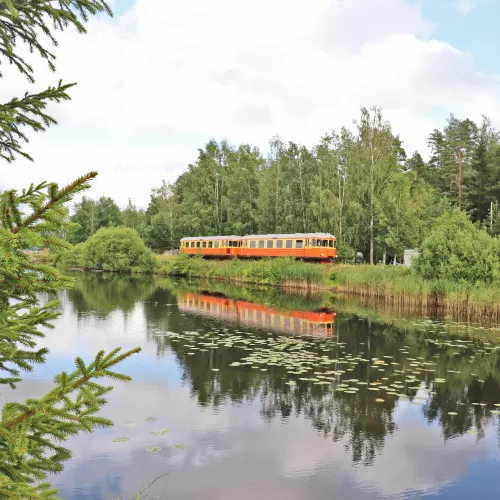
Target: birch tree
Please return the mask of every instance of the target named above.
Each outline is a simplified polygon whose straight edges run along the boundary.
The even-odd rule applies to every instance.
[[[374,264],[375,238],[375,227],[376,205],[391,176],[399,170],[400,143],[393,134],[389,122],[383,120],[380,108],[373,107],[369,110],[365,108],[361,108],[361,120],[357,122],[359,161],[364,174],[364,185],[368,211],[369,231],[369,254],[370,264]]]

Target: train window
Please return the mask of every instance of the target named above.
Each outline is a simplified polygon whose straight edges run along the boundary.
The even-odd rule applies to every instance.
[[[334,240],[329,240],[329,246],[330,248],[334,248],[335,247],[335,243]]]
[[[267,240],[267,248],[270,249],[268,248],[272,249],[273,247],[273,240]]]
[[[195,243],[196,242],[192,241],[190,247],[193,248],[195,247]]]
[[[303,248],[303,240],[296,240],[296,246],[294,247],[299,248]]]
[[[317,246],[317,240],[315,239],[312,240],[312,245],[313,247]]]
[[[327,247],[328,247],[328,240],[322,240],[322,245],[320,246]]]
[[[208,248],[212,248],[212,241],[209,241],[208,244]]]
[[[293,246],[293,240],[286,240],[286,248],[292,248]]]
[[[202,244],[202,248],[206,248],[207,244],[207,242],[203,241]]]
[[[214,248],[219,248],[219,241],[214,241]]]
[[[256,242],[255,240],[251,240],[250,243],[250,248],[256,248]]]
[[[283,248],[283,240],[276,240],[276,248]]]
[[[258,243],[258,248],[264,248],[264,240],[259,240]]]
[[[200,242],[198,242],[200,241],[196,242],[196,248],[200,248]]]

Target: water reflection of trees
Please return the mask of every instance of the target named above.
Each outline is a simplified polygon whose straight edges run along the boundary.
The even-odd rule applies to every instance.
[[[112,273],[86,273],[80,272],[73,275],[76,281],[75,286],[67,290],[68,298],[73,305],[77,315],[81,315],[90,312],[100,317],[105,317],[110,313],[116,310],[127,312],[132,311],[137,303],[147,300],[157,288],[154,280],[136,276],[129,276]]]
[[[354,462],[370,464],[383,448],[386,437],[395,431],[394,413],[398,402],[392,397],[362,389],[356,394],[333,392],[321,386],[300,383],[295,387],[287,386],[286,372],[278,366],[263,372],[249,368],[229,368],[230,364],[245,356],[245,351],[221,346],[207,352],[198,351],[193,355],[187,355],[190,349],[169,338],[154,336],[157,331],[181,331],[214,328],[235,328],[224,322],[184,313],[171,305],[176,303],[176,284],[170,281],[107,275],[82,274],[77,277],[76,287],[69,292],[69,298],[78,313],[88,312],[107,314],[116,309],[131,311],[136,303],[142,301],[147,322],[147,337],[156,344],[160,356],[170,349],[175,353],[182,370],[182,377],[201,406],[216,408],[230,402],[234,404],[261,399],[261,417],[268,421],[278,418],[287,419],[303,414],[315,430],[343,444]],[[441,326],[438,333],[414,324],[414,318],[405,323],[403,318],[385,322],[336,311],[335,332],[339,340],[346,343],[342,352],[356,354],[362,352],[365,359],[393,356],[399,359],[401,349],[409,348],[411,357],[435,361],[434,372],[420,372],[417,378],[435,391],[421,406],[422,416],[429,422],[438,422],[445,440],[462,435],[475,428],[480,439],[493,418],[491,412],[500,401],[499,368],[499,351],[480,350],[477,343],[464,348],[434,344],[425,340],[439,335],[439,340],[461,337],[457,331],[445,333]],[[288,297],[252,288],[232,290],[222,285],[215,290],[239,298],[283,306]],[[404,366],[388,366],[383,375],[367,363],[361,363],[345,376],[368,382],[392,375]],[[294,297],[290,301],[295,309],[310,310],[319,303],[324,304],[325,297]],[[200,290],[200,283],[183,283],[180,287],[193,291]],[[408,392],[410,403],[417,403],[415,392]],[[473,329],[461,338],[475,339]],[[444,383],[432,384],[435,377],[447,379]],[[375,403],[376,396],[384,398],[385,403]],[[333,358],[343,354],[337,346]],[[475,406],[471,404],[484,402],[485,406]],[[449,412],[458,413],[452,417]]]
[[[187,355],[189,348],[183,347],[182,342],[172,342],[162,337],[156,340],[163,343],[162,349],[171,348],[176,355],[183,372],[183,377],[201,406],[217,407],[230,401],[234,403],[261,398],[261,416],[268,421],[276,418],[285,419],[302,414],[310,420],[314,429],[337,442],[342,442],[354,461],[369,465],[382,450],[386,437],[395,431],[394,413],[397,403],[395,398],[362,389],[356,394],[333,392],[320,386],[299,383],[295,388],[286,385],[285,371],[276,366],[264,373],[248,368],[228,368],[231,363],[239,360],[245,355],[243,351],[221,346],[206,353],[197,351],[195,355]],[[397,357],[402,346],[411,346],[411,357],[436,361],[435,373],[421,372],[417,378],[435,391],[421,406],[422,414],[428,422],[439,422],[445,440],[464,434],[475,428],[480,439],[484,430],[493,420],[491,412],[500,401],[499,368],[499,351],[478,354],[477,347],[470,346],[457,355],[454,347],[439,347],[426,342],[426,332],[406,332],[355,318],[336,318],[336,329],[341,341],[346,342],[345,353],[357,353],[362,344],[365,359],[380,358],[387,355]],[[381,376],[368,362],[358,365],[347,377],[369,382],[392,375],[404,366],[389,366]],[[420,404],[415,391],[408,393],[408,403]],[[445,383],[433,385],[433,378],[447,378]],[[376,396],[384,398],[385,403],[375,403]],[[471,403],[485,403],[487,406],[475,406]],[[220,370],[215,376],[212,367]],[[451,374],[449,370],[462,371]],[[454,417],[447,412],[457,412]],[[477,356],[470,362],[470,355]],[[403,384],[405,377],[399,376]],[[441,357],[433,358],[437,353]]]

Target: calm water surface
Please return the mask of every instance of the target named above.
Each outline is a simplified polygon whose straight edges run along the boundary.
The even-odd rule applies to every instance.
[[[132,499],[138,490],[166,472],[146,493],[176,500],[286,499],[291,500],[412,498],[447,499],[500,498],[499,422],[500,392],[499,354],[496,330],[465,328],[449,322],[432,322],[419,318],[388,318],[324,296],[303,297],[218,285],[214,288],[194,282],[175,283],[159,279],[140,279],[104,275],[77,274],[77,287],[61,294],[61,317],[42,343],[50,348],[49,362],[28,376],[15,394],[16,399],[41,395],[50,388],[54,374],[71,368],[77,355],[88,361],[101,349],[143,347],[142,352],[121,365],[121,371],[134,376],[130,384],[117,384],[103,413],[115,422],[115,427],[72,439],[68,444],[75,454],[62,473],[52,479],[65,499]],[[156,454],[145,451],[149,445],[162,447]],[[4,391],[0,398],[13,399],[14,393]],[[300,336],[298,332],[312,333],[316,336]],[[113,442],[121,436],[129,441]],[[168,428],[164,434],[150,434]]]

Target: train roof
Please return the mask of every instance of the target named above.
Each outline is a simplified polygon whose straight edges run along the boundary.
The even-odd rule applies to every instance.
[[[284,238],[282,239],[291,238],[335,238],[332,234],[328,233],[319,233],[301,233],[279,234],[257,234],[241,236],[231,235],[209,236],[197,236],[187,237],[181,238],[181,241],[188,240],[196,240],[200,241],[207,240],[230,240],[253,239],[262,238],[266,239],[277,238]]]
[[[280,234],[274,234],[252,235],[246,235],[241,238],[243,239],[269,238],[284,238],[282,239],[291,238],[336,238],[332,234],[328,233],[321,233],[302,233]]]
[[[181,238],[180,242],[181,241],[188,240],[196,240],[200,241],[207,240],[238,240],[242,238],[239,236],[233,235],[229,235],[225,236],[223,235],[221,236],[194,236]]]

